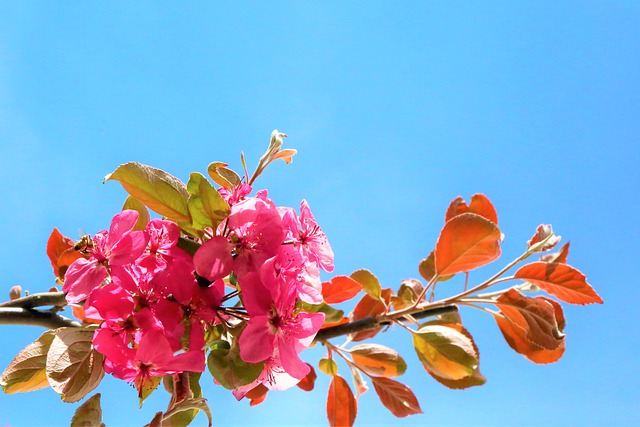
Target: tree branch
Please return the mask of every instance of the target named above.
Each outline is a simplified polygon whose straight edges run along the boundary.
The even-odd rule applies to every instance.
[[[61,292],[45,292],[31,295],[6,302],[0,303],[0,325],[6,324],[34,325],[53,329],[64,326],[69,327],[82,327],[80,323],[56,314],[56,310],[66,305],[65,294]],[[314,342],[323,342],[329,339],[379,327],[390,325],[393,321],[377,317],[368,317],[344,324],[322,329],[316,335]],[[448,305],[432,308],[427,308],[410,315],[415,319],[419,319],[442,314],[456,312],[458,309],[456,305]],[[34,307],[53,306],[53,309],[46,311],[35,310]],[[401,317],[396,320],[408,320]]]
[[[54,329],[62,327],[81,327],[82,325],[77,322],[59,315],[53,311],[40,311],[29,308],[9,307],[2,307],[0,310],[0,325],[26,325],[41,326],[50,329]]]

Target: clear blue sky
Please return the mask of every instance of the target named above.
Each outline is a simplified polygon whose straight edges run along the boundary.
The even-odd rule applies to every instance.
[[[287,146],[300,150],[292,165],[276,164],[259,182],[279,205],[296,206],[306,197],[336,252],[336,275],[367,267],[386,285],[397,288],[400,279],[417,276],[416,265],[434,246],[449,200],[482,191],[495,203],[504,235],[504,263],[519,254],[538,223],[550,223],[571,245],[570,263],[584,272],[606,302],[603,306],[567,307],[567,352],[560,362],[547,366],[534,365],[509,349],[492,319],[481,313],[463,310],[463,317],[481,350],[485,386],[463,391],[449,391],[423,372],[404,332],[393,329],[378,341],[398,348],[411,366],[404,378],[419,398],[425,414],[397,420],[380,405],[373,391],[362,396],[357,425],[581,425],[638,425],[638,263],[637,259],[640,120],[640,6],[638,2],[323,2],[322,6],[308,2],[21,2],[0,1],[0,183],[0,285],[6,292],[16,283],[33,292],[45,291],[54,283],[44,246],[54,226],[75,239],[81,229],[90,233],[106,228],[126,196],[117,183],[100,183],[118,164],[134,160],[164,169],[186,181],[191,170],[205,172],[210,161],[221,160],[238,168],[241,149],[254,166],[274,128],[288,133]],[[218,426],[250,425],[325,424],[326,376],[320,375],[315,392],[271,393],[265,403],[252,409],[204,376],[202,383]],[[50,389],[22,395],[0,395],[0,426],[67,425],[77,405],[63,404]],[[167,405],[167,395],[160,390],[138,411],[134,388],[108,377],[98,389],[103,395],[104,420],[108,426],[143,425]],[[35,327],[1,327],[0,367],[43,331]],[[472,281],[480,281],[498,268],[498,264],[471,274]],[[314,348],[305,357],[314,363],[324,353]]]

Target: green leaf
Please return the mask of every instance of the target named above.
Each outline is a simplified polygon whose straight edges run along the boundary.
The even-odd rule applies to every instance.
[[[202,230],[206,227],[216,228],[230,213],[230,208],[228,204],[217,191],[201,173],[193,172],[190,177],[187,187],[190,196],[188,200],[188,207],[191,215],[193,227],[197,230]]]
[[[187,203],[189,196],[186,186],[177,178],[161,170],[135,162],[130,162],[119,166],[113,173],[106,176],[103,182],[114,180],[119,182],[128,193],[154,211],[163,216],[178,223],[190,222],[191,220]]]
[[[105,357],[93,349],[92,340],[95,329],[69,327],[56,329],[46,360],[46,374],[52,389],[62,395],[62,401],[73,403],[83,398],[99,384],[104,375],[103,362]]]
[[[455,328],[440,324],[427,324],[412,334],[415,350],[425,369],[430,373],[449,380],[459,380],[471,376],[478,366],[478,355],[472,339],[467,335]]]
[[[340,321],[344,316],[344,311],[336,309],[324,302],[320,304],[312,304],[301,302],[301,307],[305,312],[312,313],[316,313],[320,312],[325,313],[325,323],[332,323]]]
[[[354,272],[350,275],[351,278],[362,285],[363,289],[369,296],[386,304],[381,297],[381,286],[377,278],[369,271],[365,269],[361,269]]]
[[[55,330],[50,330],[45,332],[35,341],[27,346],[21,351],[16,356],[5,370],[0,377],[0,384],[4,392],[8,394],[38,390],[50,386],[46,374],[46,364],[47,354],[56,332]]]
[[[264,367],[264,362],[256,363],[249,363],[241,360],[239,346],[235,346],[231,348],[225,348],[226,341],[217,341],[211,344],[212,348],[208,356],[207,361],[208,368],[212,376],[224,387],[231,390],[250,383],[258,378]]]
[[[393,349],[377,344],[360,344],[350,349],[349,351],[356,365],[369,375],[388,377],[392,377],[402,375],[406,371],[407,365],[400,355]]]
[[[140,231],[145,229],[150,220],[150,216],[149,212],[143,203],[131,196],[128,196],[121,210],[134,210],[138,212],[139,216],[137,221],[132,231]]]
[[[212,414],[205,398],[191,398],[179,402],[163,415],[161,426],[164,427],[184,427],[189,424],[183,424],[183,418],[179,416],[185,412],[198,411],[203,411],[207,415],[208,421],[208,426],[212,427]]]
[[[100,393],[97,393],[82,404],[75,412],[71,421],[71,427],[94,427],[98,426],[102,427],[106,426],[102,422],[102,413],[100,403]]]
[[[139,392],[139,407],[142,408],[144,402],[158,387],[163,377],[152,377],[145,381],[142,387]]]

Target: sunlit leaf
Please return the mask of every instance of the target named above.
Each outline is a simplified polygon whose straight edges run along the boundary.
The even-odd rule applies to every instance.
[[[64,277],[65,273],[70,264],[77,259],[81,258],[82,254],[74,249],[75,244],[74,241],[69,238],[62,235],[55,227],[48,239],[46,251],[50,261],[55,276],[61,281]]]
[[[46,364],[47,354],[56,332],[55,330],[50,330],[45,332],[35,341],[27,346],[18,353],[0,377],[0,384],[4,392],[8,394],[38,390],[50,386],[46,374]]]
[[[92,340],[94,333],[93,329],[76,328],[71,327],[57,329],[47,354],[46,365],[46,373],[53,390],[62,395],[63,402],[75,402],[83,398],[99,384],[104,375],[103,364],[104,356],[93,349]]]
[[[530,360],[539,364],[546,364],[555,362],[561,358],[565,350],[565,343],[564,339],[555,349],[546,349],[534,343],[527,338],[527,329],[519,326],[508,319],[503,318],[499,316],[494,317],[504,337],[510,347]],[[562,333],[564,329],[565,321],[562,308],[556,301],[542,297],[535,297],[549,303],[553,308],[559,331]]]
[[[308,392],[314,389],[316,378],[317,380],[317,375],[314,368],[309,363],[305,363],[310,369],[309,373],[296,385],[303,390]]]
[[[551,249],[556,246],[562,237],[554,235],[551,225],[547,224],[542,224],[537,227],[536,232],[532,237],[527,243],[528,248],[533,249],[532,246],[536,245],[545,240],[548,239],[544,245],[537,247],[534,252],[542,252],[547,251]]]
[[[381,296],[381,287],[379,282],[375,275],[373,275],[370,271],[365,269],[361,269],[354,272],[350,275],[351,278],[362,285],[362,289],[369,295],[373,298],[382,301]]]
[[[102,412],[100,404],[100,399],[101,395],[98,393],[93,396],[86,401],[79,407],[78,407],[73,416],[71,422],[71,427],[95,427],[99,426],[102,427],[106,426],[102,422]]]
[[[268,394],[269,389],[261,383],[255,386],[244,396],[250,400],[250,407],[256,406],[263,402],[266,398]]]
[[[436,273],[435,266],[435,251],[432,251],[427,258],[420,261],[418,268],[420,274],[427,282],[431,282]],[[452,275],[442,276],[438,277],[437,281],[442,282],[446,281],[452,278],[453,274]]]
[[[132,196],[128,196],[121,210],[134,210],[138,212],[138,219],[132,231],[140,231],[145,229],[150,220],[150,215],[148,210],[145,205],[133,197]]]
[[[240,351],[237,345],[231,348],[225,348],[225,346],[214,346],[208,356],[207,361],[208,368],[213,377],[224,387],[231,390],[248,384],[256,380],[262,371],[264,366],[264,362],[256,363],[249,363],[244,361],[240,356]],[[223,344],[227,341],[219,341]]]
[[[293,157],[297,154],[297,150],[293,149],[282,149],[273,155],[272,160],[281,159],[287,164],[289,164],[293,161]]]
[[[128,193],[154,211],[178,223],[191,221],[187,203],[189,196],[185,185],[177,178],[161,170],[135,162],[130,162],[119,166],[115,171],[104,178],[104,182],[112,180],[118,181]]]
[[[391,289],[386,288],[381,291],[381,298],[384,303],[377,299],[372,298],[369,294],[365,294],[355,307],[349,319],[353,321],[383,314],[387,309],[392,293]],[[382,328],[382,326],[357,332],[350,336],[352,341],[357,342],[375,336]]]
[[[222,187],[230,189],[241,184],[241,179],[236,172],[230,169],[226,168],[227,164],[220,162],[212,162],[208,167],[208,173],[212,180]]]
[[[494,223],[474,213],[463,213],[452,218],[443,227],[436,245],[435,256],[436,271],[443,276],[469,271],[487,264],[499,258],[501,252],[500,247],[500,242],[502,238],[500,231]]]
[[[334,360],[329,358],[323,358],[319,360],[318,364],[320,371],[330,376],[336,375],[338,372],[338,366]]]
[[[230,208],[228,204],[203,175],[196,172],[192,172],[186,188],[190,195],[188,202],[188,207],[191,215],[193,227],[197,230],[202,230],[206,227],[210,227],[216,229],[219,223],[223,221],[230,214]]]
[[[423,413],[416,397],[409,387],[397,381],[383,377],[371,377],[374,388],[384,406],[396,417],[405,417],[411,415]]]
[[[497,213],[493,205],[484,194],[474,194],[471,199],[471,203],[467,205],[463,198],[459,196],[450,203],[445,216],[445,222],[448,222],[453,217],[467,212],[474,213],[483,217],[497,225],[498,223]]]
[[[212,414],[205,398],[192,398],[183,400],[177,403],[168,411],[164,415],[162,421],[162,427],[184,427],[184,424],[180,423],[181,418],[178,415],[186,411],[191,411],[195,410],[202,411],[207,415],[208,421],[208,426],[212,427]]]
[[[305,312],[314,313],[321,312],[325,314],[325,325],[340,323],[344,317],[344,310],[338,310],[324,302],[320,304],[310,304],[303,302],[301,304],[302,308]]]
[[[434,372],[427,369],[427,372],[437,381],[449,388],[456,389],[464,389],[485,384],[487,379],[481,374],[479,365],[480,359],[480,355],[479,350],[470,333],[462,326],[458,311],[457,311],[441,316],[440,320],[434,320],[427,323],[424,325],[430,325],[439,324],[454,329],[467,337],[471,342],[478,359],[478,365],[474,370],[472,374],[463,378],[457,379],[453,379],[441,377]]]
[[[515,273],[514,277],[536,285],[543,290],[565,302],[580,305],[595,303],[603,303],[603,301],[595,291],[586,281],[586,277],[578,270],[564,263],[551,263],[539,261],[528,264],[522,267]]]
[[[561,246],[561,247],[557,252],[549,254],[542,255],[540,260],[544,262],[553,263],[567,263],[568,256],[569,252],[570,243],[568,242]]]
[[[478,354],[470,336],[449,325],[436,323],[428,323],[412,334],[414,347],[420,360],[427,371],[445,379],[458,380],[471,376],[479,364]]]
[[[343,302],[351,299],[361,291],[363,287],[359,282],[347,276],[334,276],[331,281],[322,283],[322,293],[324,301],[329,304],[334,304]]]
[[[365,372],[370,375],[376,376],[393,377],[401,375],[406,371],[407,365],[400,355],[393,349],[377,344],[362,344],[354,347],[349,350],[355,364]]]
[[[139,390],[138,394],[139,400],[139,407],[142,408],[144,402],[158,387],[161,381],[162,377],[152,377],[146,380],[142,386]]]
[[[352,365],[349,365],[350,371],[352,375],[353,380],[356,391],[356,395],[355,396],[357,402],[360,396],[369,390],[365,380],[362,375],[361,371]]]
[[[357,413],[357,403],[353,394],[347,382],[340,375],[334,375],[330,383],[327,401],[327,414],[330,426],[353,426]]]
[[[396,295],[392,296],[390,301],[395,309],[398,310],[408,307],[414,304],[417,300],[423,290],[422,284],[417,280],[411,279],[407,279],[402,281],[398,291]]]
[[[510,289],[497,298],[496,305],[500,310],[506,321],[509,321],[523,338],[540,348],[550,350],[554,350],[563,344],[564,336],[555,313],[556,307],[550,303],[548,299],[540,297],[532,298],[526,297],[514,289]],[[499,316],[494,316],[500,327],[501,322],[498,320],[504,320]]]

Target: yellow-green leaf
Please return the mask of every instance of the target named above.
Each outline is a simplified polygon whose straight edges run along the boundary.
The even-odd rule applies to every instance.
[[[187,185],[187,190],[190,195],[188,202],[189,211],[191,215],[193,227],[197,230],[202,230],[206,227],[216,228],[230,213],[230,208],[228,204],[217,191],[202,174],[195,172],[190,175],[191,176]]]
[[[381,298],[381,286],[376,276],[372,274],[369,270],[363,269],[353,272],[350,276],[351,278],[362,285],[363,290],[374,299],[384,302]]]
[[[48,387],[49,383],[46,376],[46,364],[47,354],[56,332],[55,330],[50,330],[45,332],[35,341],[27,346],[21,351],[16,356],[5,370],[0,377],[0,384],[4,392],[9,394],[32,391]]]
[[[136,223],[132,231],[140,231],[145,229],[150,220],[150,215],[148,210],[145,205],[133,197],[132,196],[128,196],[121,210],[133,210],[137,211],[139,215]]]
[[[113,180],[118,181],[129,194],[152,210],[165,217],[178,223],[191,221],[187,204],[189,194],[185,185],[177,178],[161,170],[135,162],[130,162],[119,166],[113,173],[106,176],[103,182]]]
[[[237,173],[230,169],[226,168],[227,164],[220,162],[212,162],[208,167],[208,173],[211,178],[215,182],[219,185],[225,188],[230,189],[241,184],[241,179]]]
[[[420,360],[427,371],[445,379],[458,380],[471,376],[478,365],[478,355],[471,338],[460,331],[442,324],[427,324],[412,334],[414,347]]]
[[[100,393],[97,393],[82,404],[76,411],[71,421],[71,427],[95,427],[99,426],[102,427],[106,426],[102,422],[102,413],[100,403]]]

